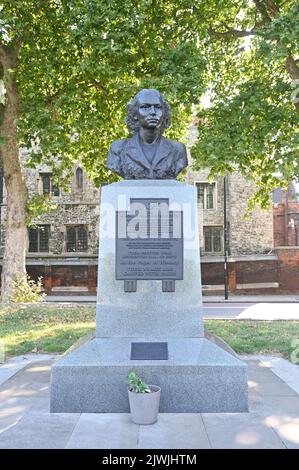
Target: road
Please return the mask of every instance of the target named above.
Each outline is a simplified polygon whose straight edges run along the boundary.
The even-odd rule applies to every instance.
[[[253,297],[247,302],[239,302],[235,299],[234,301],[218,301],[218,299],[206,301],[204,298],[203,307],[203,312],[204,318],[242,319],[263,320],[299,320],[299,299],[289,296],[280,297],[276,296],[267,296],[256,301]],[[89,306],[96,306],[96,296],[46,296],[46,302],[58,302],[67,305],[79,304]]]
[[[234,319],[270,320],[299,320],[299,303],[270,303],[264,302],[254,303],[238,303],[234,302],[230,303],[228,302],[224,304],[215,302],[216,303],[204,303],[203,312],[205,318],[209,319],[213,318]]]
[[[203,310],[204,318],[232,318],[230,319],[236,318],[244,311],[251,306],[256,304],[254,303],[237,303],[233,302],[217,303],[218,302],[212,303],[207,303],[203,302]]]

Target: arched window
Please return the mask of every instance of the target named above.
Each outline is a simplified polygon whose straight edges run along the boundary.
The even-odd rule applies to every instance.
[[[77,247],[79,252],[82,252],[87,251],[87,232],[85,228],[83,227],[79,227],[77,233]]]
[[[49,252],[49,243],[50,227],[47,225],[43,225],[45,226],[40,226],[36,228],[28,228],[29,244],[29,252]]]
[[[76,171],[76,183],[77,189],[83,189],[83,172],[82,168],[78,167]]]
[[[60,194],[59,187],[54,185],[52,181],[52,174],[50,173],[41,173],[42,183],[43,194],[48,195],[52,194],[54,196],[59,196]]]
[[[46,174],[42,176],[43,188],[43,194],[50,194],[51,192],[51,180],[50,175],[46,175]]]
[[[76,252],[76,231],[74,227],[71,227],[67,228],[67,252]]]
[[[66,244],[67,252],[86,252],[88,247],[88,237],[87,230],[84,226],[78,225],[80,226],[76,226],[68,227],[66,232],[67,242]]]

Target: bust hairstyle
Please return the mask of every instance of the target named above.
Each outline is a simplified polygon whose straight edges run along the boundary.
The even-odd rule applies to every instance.
[[[131,99],[127,106],[127,112],[126,123],[129,130],[134,134],[138,131],[139,127],[139,123],[136,119],[136,114],[139,104],[139,94],[142,92],[139,92]],[[161,128],[161,134],[166,129],[170,127],[171,123],[171,110],[170,106],[165,97],[161,93],[156,90],[148,90],[151,91],[155,91],[159,95],[162,106],[164,113],[164,117],[163,122]],[[146,91],[145,89],[141,91]]]

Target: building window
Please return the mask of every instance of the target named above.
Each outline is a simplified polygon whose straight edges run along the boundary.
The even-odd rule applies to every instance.
[[[45,226],[40,226],[37,228],[29,228],[28,232],[29,242],[29,252],[49,252],[49,234],[50,230],[48,225],[43,225]]]
[[[87,242],[88,239],[87,230],[84,226],[74,226],[70,227],[67,227],[66,234],[66,239],[67,237],[66,244],[67,252],[86,252],[87,250],[88,243]]]
[[[44,195],[48,195],[59,196],[60,192],[59,191],[59,187],[54,185],[52,181],[52,175],[49,173],[45,173],[40,175],[42,180],[42,192]]]
[[[211,209],[215,208],[215,183],[196,183],[197,191],[197,202],[202,205],[203,209]]]
[[[78,167],[76,171],[76,185],[77,189],[83,189],[83,172],[82,168]]]
[[[219,253],[223,251],[223,227],[207,226],[203,228],[204,242],[204,248],[206,253]]]

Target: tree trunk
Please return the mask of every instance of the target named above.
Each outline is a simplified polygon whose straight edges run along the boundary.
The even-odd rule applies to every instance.
[[[3,164],[3,170],[4,178],[7,194],[7,205],[5,243],[2,272],[2,300],[8,300],[11,294],[12,284],[15,276],[22,275],[26,273],[25,265],[27,241],[26,214],[27,190],[22,170],[19,154],[19,144],[17,136],[17,129],[18,107],[19,101],[18,90],[14,71],[17,66],[18,49],[7,46],[0,46],[0,62],[2,70],[2,78],[4,82],[5,90],[5,100],[2,106],[0,117],[0,147]]]

